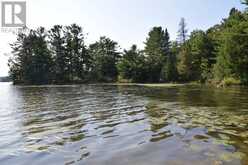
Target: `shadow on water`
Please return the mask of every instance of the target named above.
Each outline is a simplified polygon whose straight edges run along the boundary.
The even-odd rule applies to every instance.
[[[127,86],[96,85],[56,86],[16,86],[0,84],[1,91],[0,96],[0,122],[1,126],[0,131],[0,158],[1,164],[25,164],[31,161],[35,164],[99,164],[103,165],[130,164],[159,164],[212,164],[216,165],[223,164],[239,164],[244,165],[248,164],[248,89],[241,88],[218,89],[196,86],[185,86],[166,88]]]

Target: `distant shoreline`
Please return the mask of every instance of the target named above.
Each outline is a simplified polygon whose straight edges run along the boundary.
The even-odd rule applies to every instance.
[[[0,82],[12,82],[11,78],[8,76],[3,76],[5,77],[0,77]]]
[[[95,85],[112,86],[131,86],[148,87],[155,87],[159,88],[166,87],[180,87],[190,85],[188,86],[196,85],[194,86],[199,86],[203,85],[204,86],[208,86],[217,88],[234,87],[248,87],[245,85],[240,85],[242,84],[236,85],[238,84],[219,85],[209,83],[207,84],[203,84],[195,82],[179,83],[120,83],[116,82],[108,83],[100,82],[96,83],[92,82],[84,83],[66,83],[42,84],[28,84],[18,83],[14,84],[13,82],[9,82],[9,83],[13,83],[14,86],[34,86],[38,87],[47,86],[62,86],[60,87],[67,86],[72,86],[89,85]]]

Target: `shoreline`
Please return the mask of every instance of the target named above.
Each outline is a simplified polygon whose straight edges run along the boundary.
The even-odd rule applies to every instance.
[[[5,82],[0,82],[1,83],[7,83],[11,84],[15,86],[65,86],[82,85],[105,85],[122,86],[137,86],[154,87],[173,87],[189,85],[203,85],[199,83],[194,83],[190,82],[186,83],[124,83],[112,82],[108,83],[104,82],[98,82],[80,83],[63,83],[39,84],[27,84],[23,83]]]
[[[112,82],[108,83],[104,82],[92,82],[84,83],[86,82],[78,83],[63,83],[39,84],[26,84],[22,83],[6,82],[0,82],[1,83],[6,83],[11,84],[14,86],[27,86],[31,87],[34,86],[38,87],[47,86],[62,86],[60,87],[67,86],[71,86],[90,85],[94,85],[119,86],[132,86],[151,87],[178,87],[190,85],[201,86],[206,86],[218,88],[237,87],[248,87],[247,85],[238,84],[220,85],[219,85],[208,83],[207,84],[195,82],[176,83],[126,83]]]

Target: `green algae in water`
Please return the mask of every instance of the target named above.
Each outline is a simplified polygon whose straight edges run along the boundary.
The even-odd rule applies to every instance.
[[[232,153],[224,153],[220,155],[220,159],[223,161],[228,162],[230,162],[236,159],[240,160],[241,159],[246,156],[245,155],[245,154],[241,152],[236,152]]]
[[[202,135],[195,135],[194,138],[198,140],[205,140],[209,139],[209,137]]]
[[[195,144],[191,144],[189,147],[191,151],[198,152],[202,150],[202,147],[199,145]]]
[[[85,138],[85,135],[83,134],[78,134],[80,135],[75,135],[70,137],[70,140],[73,142],[79,141]]]
[[[248,121],[248,107],[248,91],[237,89],[233,90],[211,89],[203,87],[181,86],[164,88],[152,87],[129,86],[125,87],[80,85],[76,87],[66,87],[52,88],[42,87],[33,89],[21,88],[11,88],[10,92],[14,92],[8,100],[1,102],[0,106],[7,107],[7,111],[12,115],[4,114],[0,122],[8,121],[9,125],[1,125],[0,132],[7,135],[0,137],[2,142],[0,145],[9,149],[0,161],[9,159],[16,164],[24,164],[24,162],[32,162],[37,165],[44,164],[43,160],[56,161],[55,164],[65,164],[65,162],[57,162],[69,156],[75,164],[108,164],[113,165],[124,163],[127,159],[129,164],[154,164],[158,165],[165,164],[167,160],[172,159],[171,162],[181,162],[179,164],[188,164],[217,165],[232,164],[247,165],[248,151],[248,139],[247,135]],[[5,88],[1,87],[0,100],[9,95],[3,95]],[[87,147],[87,150],[80,150],[81,146]],[[12,153],[18,153],[14,157],[8,156]],[[40,159],[34,155],[40,155],[45,156]],[[14,98],[15,96],[20,97],[20,101],[16,102],[19,98]],[[114,130],[114,136],[110,130]],[[15,157],[19,160],[15,162]],[[31,105],[26,107],[22,105]]]

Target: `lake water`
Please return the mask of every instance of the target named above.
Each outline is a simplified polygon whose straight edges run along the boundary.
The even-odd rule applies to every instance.
[[[95,165],[226,165],[248,165],[248,88],[236,88],[220,89],[196,86],[162,87],[115,86],[107,85],[86,85],[64,86],[14,86],[9,83],[0,83],[0,165],[25,165],[29,164],[40,165],[64,165],[76,164]]]

